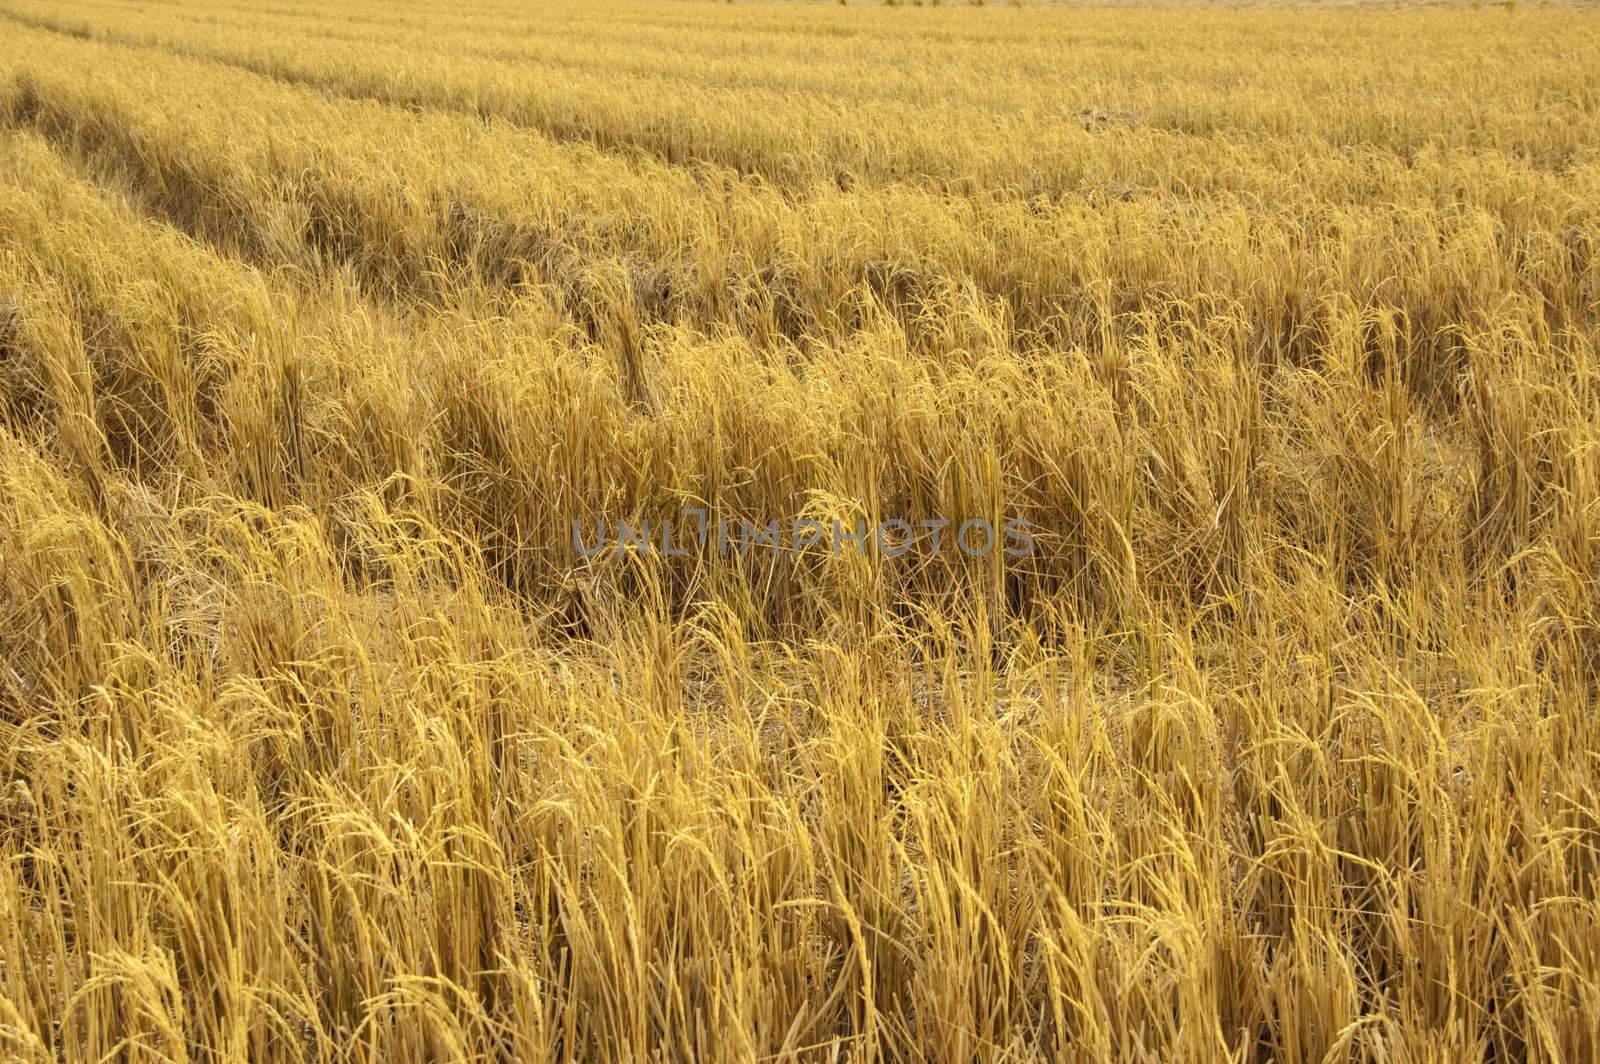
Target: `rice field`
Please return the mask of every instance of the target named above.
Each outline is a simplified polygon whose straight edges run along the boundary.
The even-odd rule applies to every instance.
[[[0,1059],[23,1061],[1589,1061],[1600,1056],[1600,25],[1585,6],[1076,6],[381,0],[0,0]]]

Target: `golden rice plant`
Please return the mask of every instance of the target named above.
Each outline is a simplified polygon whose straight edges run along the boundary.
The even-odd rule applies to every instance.
[[[0,1057],[9,1060],[1591,1060],[1600,1046],[1600,91],[1600,30],[1584,8],[1038,7],[664,3],[281,3],[0,0]],[[1028,530],[1027,549],[960,549],[982,524]]]

